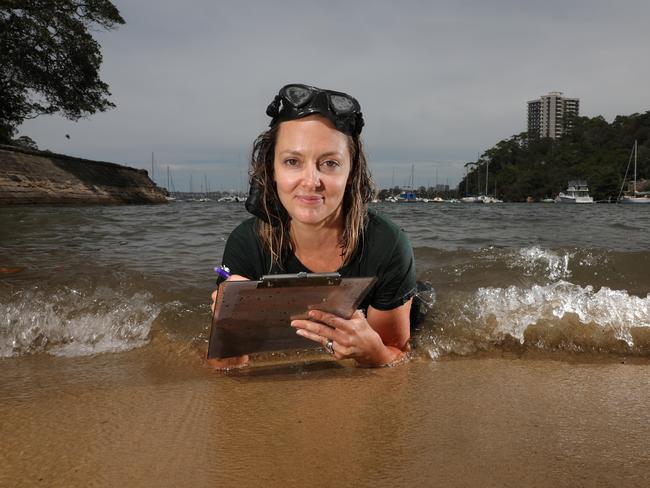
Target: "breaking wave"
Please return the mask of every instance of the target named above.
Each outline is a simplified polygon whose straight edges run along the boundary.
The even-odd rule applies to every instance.
[[[536,272],[544,273],[550,280],[556,280],[562,278],[567,278],[571,276],[571,272],[569,268],[569,263],[574,254],[567,252],[560,254],[534,246],[521,249],[515,251],[508,262],[508,266],[512,268],[518,267],[523,269],[525,275],[532,275]]]
[[[109,352],[120,352],[140,347],[148,342],[153,321],[161,308],[151,302],[151,295],[146,292],[137,292],[127,296],[123,291],[101,286],[85,290],[65,286],[51,294],[43,290],[21,290],[10,295],[7,303],[1,305],[5,315],[0,324],[0,357],[10,357],[43,352],[58,356],[81,356]]]
[[[528,351],[620,354],[650,357],[650,298],[647,271],[650,265],[650,253],[578,248],[547,249],[536,245],[520,248],[497,248],[444,250],[425,246],[415,248],[418,279],[432,283],[434,291],[425,297],[431,311],[414,337],[420,351],[433,357],[449,355],[470,355],[483,351]],[[209,297],[215,282],[208,273],[200,274],[193,269],[165,274],[149,274],[129,268],[68,260],[64,267],[23,271],[4,278],[0,283],[0,359],[42,353],[60,356],[79,356],[126,351],[146,345],[154,334],[160,332],[174,342],[204,345],[209,333]]]
[[[466,297],[454,296],[440,307],[431,327],[419,338],[430,356],[435,357],[447,354],[469,355],[476,352],[494,349],[555,351],[590,352],[650,356],[650,295],[643,297],[631,295],[626,290],[615,290],[604,286],[597,290],[592,286],[582,286],[560,280],[546,285],[535,285],[525,288],[513,285],[505,288],[482,287]]]

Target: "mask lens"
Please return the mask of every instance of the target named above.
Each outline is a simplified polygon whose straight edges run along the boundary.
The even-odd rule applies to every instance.
[[[343,114],[351,112],[354,108],[354,103],[350,98],[338,95],[331,95],[330,98],[331,105],[334,110],[337,114]]]
[[[297,108],[305,104],[311,99],[312,93],[311,91],[305,88],[298,86],[290,86],[285,89],[284,94],[284,98],[292,105]]]

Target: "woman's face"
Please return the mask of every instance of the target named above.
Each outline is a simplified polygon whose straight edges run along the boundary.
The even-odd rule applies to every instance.
[[[274,159],[274,178],[281,203],[294,221],[309,225],[336,223],[342,218],[342,203],[351,166],[347,137],[336,129],[328,119],[315,115],[281,123],[278,131]]]

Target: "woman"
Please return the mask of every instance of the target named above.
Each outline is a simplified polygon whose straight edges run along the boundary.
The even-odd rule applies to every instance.
[[[304,272],[339,272],[342,277],[377,276],[378,280],[357,312],[349,320],[316,310],[311,311],[309,320],[295,320],[290,324],[298,334],[321,345],[338,360],[352,358],[362,366],[380,366],[396,363],[409,348],[410,326],[409,313],[416,286],[413,253],[406,235],[388,219],[368,209],[374,188],[370,178],[360,136],[364,121],[357,100],[344,93],[295,84],[284,86],[266,111],[272,117],[269,129],[255,140],[251,165],[251,193],[246,208],[256,216],[240,224],[229,236],[222,261],[233,274],[230,279],[260,279],[262,275]],[[247,364],[248,356],[208,361],[213,367],[226,368]],[[213,307],[216,300],[216,290],[213,294]]]

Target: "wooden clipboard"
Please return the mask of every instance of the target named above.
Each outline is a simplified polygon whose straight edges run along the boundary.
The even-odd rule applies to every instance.
[[[210,333],[207,358],[224,358],[259,352],[317,348],[321,346],[296,334],[290,323],[293,319],[306,319],[310,310],[315,309],[335,314],[344,318],[350,318],[375,282],[377,278],[341,278],[338,273],[300,273],[289,275],[264,275],[260,281],[226,281],[220,285]]]

